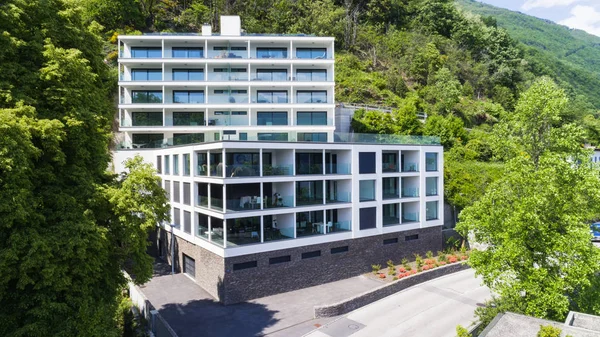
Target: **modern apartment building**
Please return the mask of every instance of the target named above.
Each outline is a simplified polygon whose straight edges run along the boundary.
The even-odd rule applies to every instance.
[[[121,143],[114,155],[115,170],[121,171],[124,159],[139,154],[156,167],[172,206],[172,224],[159,224],[154,242],[158,253],[222,302],[231,303],[320,284],[368,272],[372,265],[441,249],[443,216],[443,150],[436,138],[349,134],[335,132],[334,113],[334,40],[330,37],[255,35],[241,33],[239,16],[221,17],[221,34],[212,33],[210,27],[204,27],[201,34],[123,36],[119,37],[120,93],[119,115]]]

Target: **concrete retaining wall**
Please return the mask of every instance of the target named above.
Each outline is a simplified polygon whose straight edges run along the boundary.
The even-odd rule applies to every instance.
[[[456,263],[426,271],[401,279],[374,289],[337,303],[328,305],[314,307],[314,314],[315,318],[332,317],[348,313],[359,308],[391,295],[395,293],[415,285],[446,275],[470,268],[467,264],[461,263]]]

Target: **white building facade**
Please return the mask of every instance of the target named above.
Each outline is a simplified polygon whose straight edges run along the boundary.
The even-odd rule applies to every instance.
[[[310,286],[368,272],[371,264],[383,263],[389,259],[399,263],[401,258],[441,249],[443,216],[443,149],[435,138],[400,137],[335,133],[334,119],[334,38],[305,36],[265,36],[241,34],[239,17],[222,17],[220,35],[212,34],[209,27],[203,27],[203,34],[123,36],[119,38],[120,93],[119,102],[120,144],[114,154],[115,171],[123,171],[123,160],[138,154],[156,167],[171,204],[174,241],[169,233],[170,226],[161,225],[153,239],[157,252],[222,302],[231,303]]]

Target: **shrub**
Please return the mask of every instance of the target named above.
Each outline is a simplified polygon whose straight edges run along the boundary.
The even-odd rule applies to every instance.
[[[545,326],[540,326],[540,329],[537,334],[536,337],[560,337],[562,331],[560,328],[549,325]]]
[[[397,280],[400,279],[396,276],[394,276],[393,280]]]
[[[405,269],[408,271],[412,270],[412,269],[411,265],[410,265],[408,260],[405,257],[403,260],[402,258],[402,263]]]
[[[425,270],[423,271],[427,270],[432,269],[431,266],[432,265],[427,265],[429,264],[425,265],[422,267],[422,270]]]
[[[378,274],[381,268],[381,265],[377,264],[378,265],[372,265],[372,269],[374,274]]]
[[[401,266],[398,270],[399,273],[403,273],[407,271],[406,268],[402,267]]]
[[[426,254],[427,259],[433,259],[433,255],[432,251],[427,251]]]
[[[435,259],[425,259],[424,262],[425,265],[434,265],[436,263]]]
[[[446,254],[443,252],[442,251],[438,251],[437,253],[438,257],[438,261],[443,262],[447,261],[446,260]]]
[[[468,331],[467,329],[460,325],[459,324],[456,328],[456,337],[471,337],[471,335]]]
[[[417,266],[417,270],[420,270],[423,265],[423,261],[422,257],[418,254],[415,254],[415,261]]]
[[[454,255],[450,255],[448,258],[448,263],[453,263],[457,262],[457,257]]]
[[[468,256],[464,255],[462,257],[461,255],[461,260],[463,260],[463,261],[468,259]]]
[[[386,275],[382,273],[380,273],[379,276],[379,278],[383,279],[386,278]]]
[[[448,263],[444,261],[441,261],[437,263],[441,266],[447,265],[446,264]]]

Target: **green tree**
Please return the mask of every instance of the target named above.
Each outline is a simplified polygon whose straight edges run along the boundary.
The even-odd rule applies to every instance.
[[[566,103],[563,92],[547,79],[539,79],[519,100],[514,116],[507,121],[499,123],[507,138],[505,144],[516,150],[506,166],[502,176],[488,187],[485,194],[476,202],[462,211],[457,231],[469,233],[476,242],[488,245],[487,251],[473,251],[469,263],[484,282],[499,298],[495,301],[502,311],[511,311],[541,318],[563,320],[570,308],[578,307],[582,301],[579,295],[589,289],[600,268],[600,253],[590,242],[588,221],[597,217],[600,212],[600,172],[589,164],[589,153],[581,148],[583,130],[571,125],[553,127]],[[485,308],[479,311],[481,318],[490,319]]]
[[[468,136],[465,130],[463,121],[458,117],[451,115],[445,117],[440,115],[429,115],[424,126],[423,133],[424,135],[441,137],[441,143],[445,149],[449,149],[459,142],[464,142],[467,140]]]

